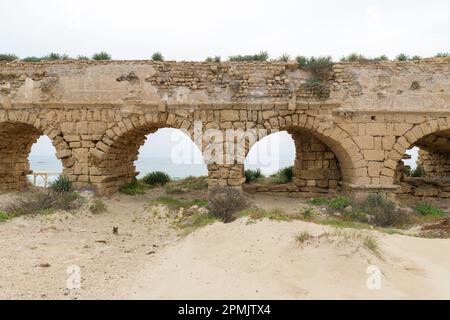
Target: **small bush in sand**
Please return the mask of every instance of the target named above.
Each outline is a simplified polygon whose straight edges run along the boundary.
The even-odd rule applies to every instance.
[[[53,192],[59,193],[70,192],[72,189],[72,182],[67,177],[63,176],[58,176],[58,177],[55,181],[51,183],[50,187]]]
[[[214,187],[210,192],[210,197],[208,207],[210,214],[221,219],[224,223],[228,223],[233,221],[236,217],[236,213],[246,208],[248,205],[247,201],[244,196],[241,192],[231,187]]]
[[[10,218],[8,214],[8,213],[1,211],[0,212],[0,222],[2,222],[8,220]]]
[[[154,171],[156,172],[147,173],[142,180],[145,184],[152,186],[161,186],[166,184],[171,181],[170,177],[167,173],[159,171]]]
[[[133,180],[133,181],[124,185],[120,187],[119,192],[120,192],[127,195],[140,195],[145,194],[147,187],[146,185],[136,179]]]
[[[417,205],[416,210],[419,213],[423,216],[433,217],[437,217],[437,218],[446,216],[446,214],[444,210],[430,203],[422,202]]]
[[[41,214],[46,214],[51,213],[57,210],[72,211],[77,209],[82,205],[83,199],[78,193],[72,192],[59,193],[53,192],[38,192],[15,200],[4,206],[2,210],[7,213],[11,217],[15,217],[24,215]]]
[[[379,248],[378,241],[376,238],[369,236],[365,236],[363,240],[363,246],[370,251],[376,254],[379,254]]]
[[[98,214],[107,211],[107,207],[103,200],[101,199],[95,199],[91,205],[90,204],[89,210],[94,214]]]
[[[216,217],[212,216],[208,214],[200,213],[196,213],[184,220],[178,224],[183,230],[183,235],[186,235],[200,228],[214,223],[220,220]]]
[[[245,183],[250,184],[248,183],[255,182],[264,178],[264,176],[261,171],[261,169],[257,169],[255,170],[247,170],[244,172],[245,176]]]
[[[293,176],[293,167],[285,167],[287,168],[280,169],[277,173],[272,176],[274,182],[278,184],[285,184],[291,182],[292,182]]]
[[[309,233],[310,232],[305,231],[301,233],[296,236],[296,240],[301,244],[302,244],[306,241],[310,240],[310,239],[314,237]]]
[[[353,204],[352,209],[356,212],[362,212],[367,214],[369,222],[370,223],[380,227],[392,227],[390,226],[399,227],[405,225],[408,221],[408,216],[398,210],[394,202],[388,200],[383,196],[377,194],[375,195],[370,195],[365,201],[358,203]]]

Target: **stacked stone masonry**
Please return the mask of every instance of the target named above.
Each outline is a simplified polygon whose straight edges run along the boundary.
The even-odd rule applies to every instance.
[[[94,187],[100,194],[111,195],[137,175],[133,162],[147,135],[163,127],[180,129],[191,136],[203,151],[219,143],[226,150],[226,129],[262,129],[268,134],[285,130],[292,134],[297,150],[294,172],[294,184],[296,188],[344,189],[349,191],[394,192],[397,186],[396,171],[405,151],[413,146],[433,146],[427,156],[421,158],[424,167],[432,174],[440,174],[448,168],[450,117],[450,58],[438,58],[412,62],[337,63],[330,76],[330,97],[325,100],[302,94],[299,90],[313,75],[298,68],[294,63],[256,62],[252,63],[228,62],[220,63],[139,61],[26,63],[20,62],[0,63],[0,191],[17,190],[26,187],[26,176],[29,172],[28,156],[32,144],[42,135],[47,135],[52,141],[63,164],[64,172],[78,187]],[[241,162],[225,163],[204,157],[208,165],[210,186],[225,185],[239,188],[243,183],[243,166]],[[219,129],[223,139],[211,141],[206,135],[196,139],[194,133],[199,123],[202,134],[211,129]],[[255,141],[249,141],[244,148],[244,159]]]

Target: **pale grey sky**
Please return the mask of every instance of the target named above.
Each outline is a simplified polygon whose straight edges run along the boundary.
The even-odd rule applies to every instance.
[[[392,57],[402,52],[414,55],[430,56],[441,51],[450,51],[450,0],[417,1],[413,0],[344,0],[338,1],[312,0],[227,0],[199,1],[168,0],[160,1],[136,0],[121,1],[113,0],[82,0],[72,1],[50,0],[16,0],[0,2],[0,27],[1,33],[0,52],[13,52],[20,56],[45,55],[51,51],[67,53],[73,56],[80,54],[90,55],[101,50],[109,51],[115,59],[142,59],[150,57],[153,52],[160,51],[169,59],[180,60],[201,60],[210,55],[220,55],[225,58],[230,55],[254,53],[266,49],[273,58],[286,52],[292,55],[332,55],[335,59],[355,51],[370,56],[386,54]]]
[[[0,53],[14,53],[21,57],[30,56],[41,56],[51,52],[66,53],[72,56],[89,55],[102,50],[109,52],[116,59],[147,59],[156,51],[161,51],[168,60],[204,60],[207,56],[220,55],[224,59],[231,55],[256,53],[264,49],[274,58],[286,53],[293,55],[332,55],[335,60],[349,53],[356,52],[369,56],[387,55],[391,58],[402,52],[412,55],[432,56],[439,52],[450,52],[450,0],[417,1],[413,0],[344,0],[338,1],[312,0],[229,0],[199,1],[168,0],[160,1],[130,0],[126,1],[110,0],[82,0],[72,1],[50,0],[16,0],[0,2]],[[146,145],[142,151],[144,157],[162,151],[168,136],[163,133],[156,136],[153,148]],[[48,142],[41,138],[32,153],[48,154],[52,152]],[[284,150],[292,150],[288,136],[283,136],[281,142]]]

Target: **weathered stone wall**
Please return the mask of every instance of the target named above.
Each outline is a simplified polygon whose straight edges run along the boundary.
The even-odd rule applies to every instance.
[[[312,135],[305,132],[298,131],[293,134],[296,150],[296,157],[293,171],[294,175],[293,183],[299,188],[299,191],[308,192],[322,192],[331,189],[337,189],[338,183],[341,179],[341,175],[339,163],[336,157],[330,148]]]
[[[430,177],[445,177],[450,178],[450,152],[445,153],[437,152],[428,152],[424,150],[419,150],[419,157],[418,164],[423,168],[425,176]]]
[[[195,124],[200,122],[202,134],[211,129],[220,129],[224,136],[213,144],[225,147],[226,129],[264,129],[269,133],[284,130],[291,132],[305,132],[322,143],[321,152],[306,149],[320,144],[313,141],[298,145],[306,157],[315,157],[318,175],[305,180],[300,177],[309,174],[310,160],[297,158],[298,187],[306,181],[306,187],[334,187],[340,178],[343,189],[381,191],[394,190],[396,167],[407,149],[424,141],[431,135],[440,139],[450,130],[450,59],[441,58],[412,62],[341,63],[334,65],[330,78],[330,98],[325,100],[306,94],[300,90],[312,75],[300,69],[293,63],[245,63],[229,62],[221,63],[118,61],[106,62],[0,63],[0,173],[1,190],[18,189],[25,185],[25,177],[29,169],[26,160],[32,143],[42,134],[48,135],[57,149],[57,157],[63,162],[64,172],[77,186],[94,186],[100,193],[111,194],[136,175],[133,163],[146,135],[162,127],[178,128],[192,135],[192,139],[203,141],[202,152],[211,147],[207,138],[193,136]],[[243,181],[242,163],[224,164],[220,161],[205,159],[209,167],[211,185],[227,185],[239,187]],[[244,159],[254,141],[247,143],[243,155]],[[323,179],[324,172],[328,172],[331,178]]]

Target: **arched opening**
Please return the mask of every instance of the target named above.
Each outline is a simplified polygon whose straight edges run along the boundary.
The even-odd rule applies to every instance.
[[[244,189],[250,192],[298,192],[308,194],[332,192],[339,188],[342,175],[340,164],[334,150],[325,142],[326,138],[322,138],[305,129],[295,128],[290,128],[285,131],[274,133],[256,143],[250,150],[245,163],[246,175],[246,182]],[[263,174],[268,173],[273,175],[262,183],[253,177],[258,168]],[[290,179],[285,175],[292,175]],[[258,183],[253,183],[252,179]]]
[[[207,175],[207,167],[203,160],[202,154],[198,147],[188,136],[178,129],[168,128],[162,128],[151,134],[147,135],[145,143],[140,148],[138,152],[138,158],[135,162],[135,166],[138,173],[138,178],[142,178],[146,174],[150,172],[159,171],[167,173],[175,180],[185,178],[190,176],[197,177]]]
[[[432,197],[450,199],[450,130],[444,130],[428,134],[420,138],[408,148],[402,158],[398,163],[395,178],[395,183],[401,187],[397,190],[397,195],[404,196],[410,195],[418,197]]]
[[[99,194],[111,195],[124,185],[153,171],[164,171],[176,179],[191,176],[206,175],[207,171],[206,166],[201,157],[201,152],[188,135],[177,129],[168,127],[163,124],[149,124],[125,129],[114,128],[96,145],[96,149],[91,150],[91,160],[90,181]]]
[[[39,137],[43,136],[44,132],[33,126],[28,124],[13,122],[5,122],[0,124],[0,191],[7,191],[22,190],[27,187],[27,176],[31,175],[31,171],[40,161],[37,159],[32,161],[33,165],[31,168],[29,157],[33,144],[37,141]],[[61,151],[64,149],[64,142],[61,136],[55,134],[53,141],[54,143],[58,138],[60,143],[56,149],[61,149],[60,158],[66,157],[70,154]],[[55,146],[50,152],[55,152]],[[53,161],[56,162],[55,158]]]
[[[32,175],[28,175],[28,179],[34,186],[44,187],[48,186],[53,181],[63,172],[63,166],[61,161],[56,156],[57,151],[49,137],[43,134],[32,146],[28,158]]]

